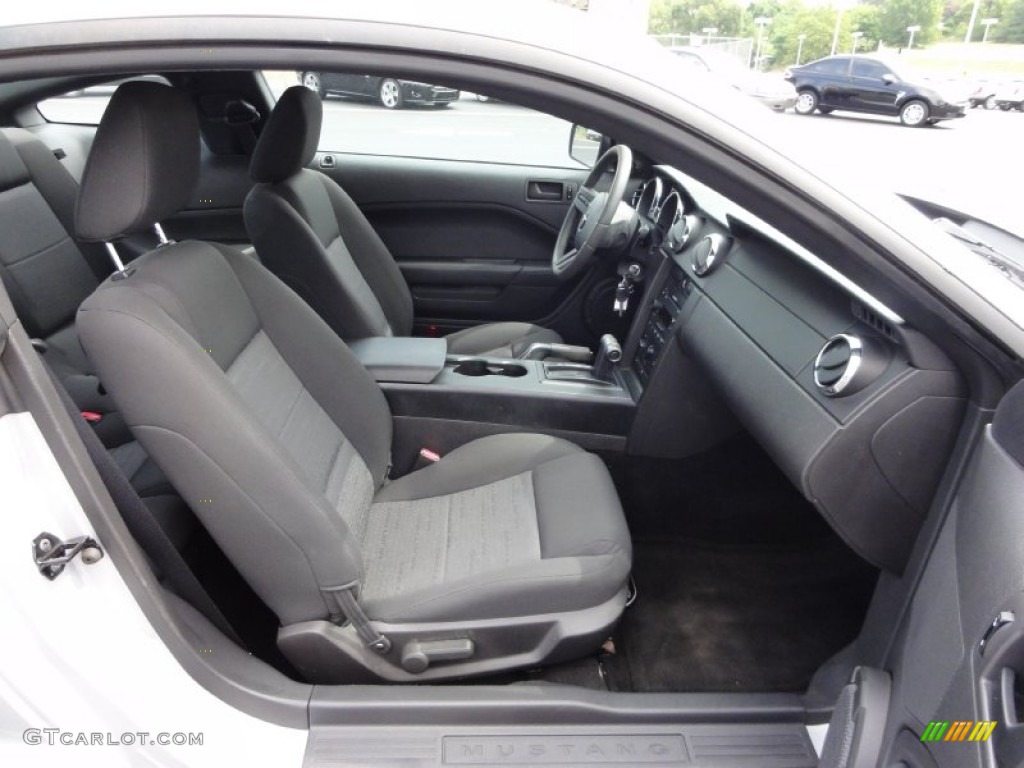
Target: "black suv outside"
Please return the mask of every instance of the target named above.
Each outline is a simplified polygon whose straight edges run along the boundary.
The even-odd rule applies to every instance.
[[[897,116],[904,125],[916,127],[965,116],[967,107],[967,99],[943,93],[941,85],[928,83],[924,78],[908,72],[902,64],[894,65],[875,57],[850,55],[828,57],[787,70],[784,77],[792,82],[798,93],[795,112],[808,116],[816,110],[824,114],[840,110]]]

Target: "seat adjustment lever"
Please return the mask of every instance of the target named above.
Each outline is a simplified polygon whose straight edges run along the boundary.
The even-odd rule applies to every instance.
[[[469,639],[450,639],[452,640],[414,641],[407,644],[403,649],[401,660],[402,667],[408,672],[416,674],[424,672],[432,663],[469,659],[474,655],[475,649],[473,641]]]

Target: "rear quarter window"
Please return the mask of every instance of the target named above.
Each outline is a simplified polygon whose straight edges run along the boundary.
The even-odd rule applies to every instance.
[[[830,59],[821,61],[808,65],[807,71],[817,74],[838,75],[846,75],[849,67],[849,61],[846,59]]]

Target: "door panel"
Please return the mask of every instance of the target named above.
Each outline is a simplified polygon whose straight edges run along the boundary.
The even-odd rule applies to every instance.
[[[369,95],[372,91],[371,79],[368,75],[346,73],[328,72],[322,72],[321,77],[321,84],[327,91],[350,95]]]
[[[902,759],[907,766],[937,765],[944,766],[1020,765],[1024,754],[1024,726],[1020,725],[1024,703],[1024,570],[1021,566],[1024,535],[1024,384],[1018,384],[1001,403],[992,425],[984,430],[922,575],[890,665],[894,683],[887,730],[889,756],[883,765]],[[984,723],[996,722],[987,739]]]
[[[897,111],[895,106],[896,92],[895,88],[877,78],[861,77],[852,77],[852,96],[849,108],[876,113],[889,113],[894,115]]]
[[[418,326],[433,325],[443,331],[492,320],[544,321],[554,315],[574,286],[557,281],[549,267],[557,231],[587,170],[564,169],[427,159],[321,153],[313,163],[343,186],[356,201],[397,260],[412,291]]]
[[[851,108],[872,112],[896,114],[897,110],[895,105],[898,87],[882,78],[891,74],[886,66],[873,60],[855,60],[851,73],[852,93]]]

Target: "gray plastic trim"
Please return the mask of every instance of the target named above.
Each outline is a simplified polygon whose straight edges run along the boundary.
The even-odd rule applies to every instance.
[[[453,727],[409,726],[381,728],[342,726],[312,728],[303,765],[309,768],[321,766],[385,764],[406,766],[471,765],[593,765],[642,766],[697,765],[709,768],[748,768],[755,764],[761,768],[813,768],[818,758],[805,728],[795,723],[750,725],[574,726],[555,725],[486,727],[467,725]]]
[[[447,354],[447,341],[443,338],[376,337],[349,342],[350,349],[378,382],[430,383],[444,367]]]
[[[322,683],[365,683],[383,681],[414,683],[467,677],[574,658],[593,650],[604,640],[625,609],[627,593],[625,587],[611,599],[596,606],[572,612],[448,623],[390,624],[374,621],[374,629],[387,637],[392,646],[386,656],[368,647],[349,624],[341,626],[325,621],[304,622],[280,628],[277,645],[301,673]],[[432,665],[417,673],[407,671],[400,665],[407,645],[428,640],[456,640],[471,640],[475,651],[470,659]]]

